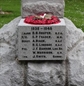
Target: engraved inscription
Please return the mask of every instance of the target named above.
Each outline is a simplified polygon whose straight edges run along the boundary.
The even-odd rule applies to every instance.
[[[63,60],[65,57],[65,49],[66,51],[65,42],[65,26],[63,27],[57,28],[59,27],[52,26],[54,27],[50,26],[29,26],[28,28],[24,26],[21,28],[20,26],[19,30],[20,28],[20,32],[17,33],[20,33],[18,40],[19,39],[20,48],[19,46],[19,51],[21,51],[21,58],[25,60],[25,59],[30,60]]]

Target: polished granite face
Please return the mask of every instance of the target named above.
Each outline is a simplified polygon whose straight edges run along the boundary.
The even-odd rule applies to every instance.
[[[33,25],[24,23],[24,19],[22,19],[19,24],[18,27],[18,56],[19,58],[17,59],[22,60],[65,60],[66,54],[66,39],[65,41],[66,30],[65,23],[63,19],[60,19],[61,22],[57,24],[45,25]]]
[[[22,3],[21,9],[21,13],[22,17],[25,17],[29,15],[33,15],[38,13],[49,12],[53,14],[54,15],[58,16],[59,17],[63,17],[64,15],[64,4],[65,6],[64,0],[22,0],[21,4]]]

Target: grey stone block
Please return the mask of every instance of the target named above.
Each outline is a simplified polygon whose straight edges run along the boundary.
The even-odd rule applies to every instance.
[[[53,14],[54,15],[58,16],[59,17],[63,17],[64,15],[64,9],[65,5],[64,0],[51,0],[53,1],[49,0],[44,0],[46,1],[40,0],[42,1],[36,0],[29,0],[31,1],[27,0],[22,0],[22,5],[21,10],[22,8],[21,13],[22,17],[25,17],[29,15],[33,15],[38,13],[49,12]]]
[[[28,76],[27,81],[27,85],[32,86],[64,86],[65,84],[65,64],[64,63],[50,62],[39,62],[35,63],[31,62],[33,63],[28,63],[28,71],[27,78]]]
[[[24,82],[24,69],[23,65],[19,63],[16,59],[16,50],[17,36],[17,29],[19,21],[21,18],[22,17],[19,17],[13,20],[9,23],[4,26],[0,29],[0,86],[23,86]]]

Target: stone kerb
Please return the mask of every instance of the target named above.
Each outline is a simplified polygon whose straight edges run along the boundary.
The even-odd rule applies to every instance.
[[[26,17],[26,16],[39,13],[44,12],[49,12],[59,17],[64,17],[64,7],[65,5],[64,0],[51,0],[53,1],[49,0],[39,0],[41,1],[37,0],[22,0],[22,2],[21,13],[22,17]]]

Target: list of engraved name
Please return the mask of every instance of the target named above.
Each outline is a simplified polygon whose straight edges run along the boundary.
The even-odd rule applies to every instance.
[[[31,27],[31,31],[26,32],[22,32],[21,37],[21,42],[24,44],[24,43],[28,44],[26,43],[31,43],[31,45],[32,51],[31,51],[33,55],[32,58],[48,58],[47,55],[52,55],[52,58],[62,58],[63,51],[62,53],[63,49],[63,32],[59,31],[56,31],[51,28],[53,27]],[[28,52],[26,51],[29,49],[24,46],[22,47],[22,51]],[[27,56],[23,56],[26,58],[27,58]]]

